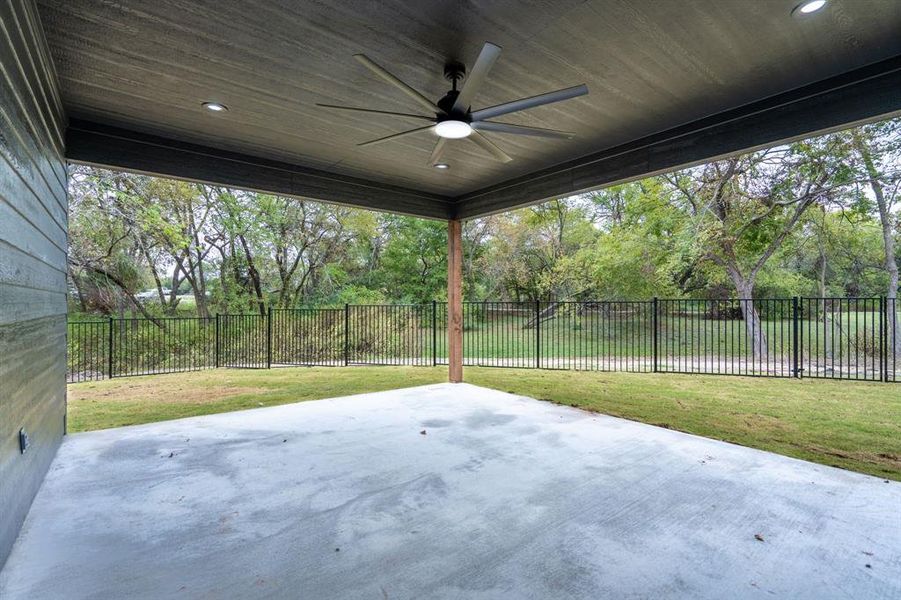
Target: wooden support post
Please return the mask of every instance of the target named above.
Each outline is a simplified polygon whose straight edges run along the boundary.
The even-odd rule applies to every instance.
[[[463,381],[463,315],[462,292],[462,225],[460,220],[448,220],[448,317],[447,322],[449,378],[450,383],[459,383]]]

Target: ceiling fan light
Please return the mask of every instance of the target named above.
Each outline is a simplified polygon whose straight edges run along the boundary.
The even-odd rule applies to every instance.
[[[437,123],[435,127],[436,134],[441,137],[451,139],[458,139],[468,137],[472,132],[472,128],[469,123],[464,121],[449,119]]]

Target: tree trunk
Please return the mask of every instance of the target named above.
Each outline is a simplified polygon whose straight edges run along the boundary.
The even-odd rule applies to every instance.
[[[893,336],[894,340],[894,356],[889,357],[890,364],[894,364],[894,359],[901,354],[901,322],[893,316],[896,310],[897,295],[899,283],[899,270],[895,257],[895,244],[893,226],[893,217],[878,170],[872,156],[871,148],[857,131],[854,135],[855,146],[861,157],[869,179],[869,184],[875,198],[879,213],[884,247],[884,267],[889,279],[886,292],[888,303],[889,322],[894,324]]]
[[[244,251],[248,266],[249,275],[257,298],[258,308],[261,316],[266,316],[266,310],[259,273],[256,268],[251,251],[243,235],[239,235],[238,238]]]
[[[168,314],[165,293],[163,287],[161,278],[157,269],[149,253],[145,249],[144,254],[149,266],[155,285],[161,308],[164,314]]]
[[[181,271],[181,261],[177,259],[170,283],[170,289],[169,298],[167,302],[167,307],[166,312],[173,315],[176,314],[177,307],[180,301],[178,297],[178,289],[180,286],[182,280],[179,274]]]
[[[886,292],[889,318],[889,323],[894,325],[893,338],[894,357],[889,357],[890,364],[895,364],[895,358],[901,355],[901,321],[895,318],[899,281],[899,271],[895,256],[895,245],[892,214],[885,197],[883,186],[874,176],[876,171],[872,167],[872,161],[868,160],[868,170],[871,176],[870,185],[875,197],[879,211],[884,247],[884,265],[889,279]]]
[[[539,319],[543,322],[554,318],[559,307],[560,307],[560,303],[554,301],[548,303],[548,306],[543,309],[537,316],[533,316],[523,325],[522,329],[530,329],[535,328],[538,324]]]
[[[193,287],[194,295],[199,317],[207,319],[210,315],[207,304],[206,289],[205,275],[202,256],[198,258],[196,274],[193,280],[195,285]]]
[[[832,355],[832,345],[831,341],[832,331],[826,297],[827,292],[826,285],[827,263],[827,257],[822,240],[819,246],[819,255],[817,260],[818,280],[818,291],[820,300],[818,300],[815,309],[816,313],[812,318],[817,319],[822,302],[822,318],[823,328],[822,337],[824,346],[824,357],[831,361]]]
[[[82,312],[88,312],[87,304],[84,295],[81,284],[77,275],[71,272],[71,268],[70,271],[69,276],[75,289],[76,293],[79,303]]]
[[[821,336],[818,332],[816,337],[823,339],[823,356],[828,360],[832,361],[832,326],[829,321],[829,304],[826,298],[826,276],[828,265],[828,258],[826,254],[826,246],[823,240],[825,228],[825,219],[824,226],[820,233],[817,245],[817,249],[819,253],[816,264],[817,274],[817,295],[820,299],[816,301],[811,318],[815,324],[820,320],[820,309],[823,313],[822,319],[823,325],[823,331]]]
[[[746,330],[746,342],[750,347],[752,359],[752,366],[756,368],[765,365],[768,355],[768,347],[766,333],[764,329],[757,309],[753,301],[753,295],[754,282],[733,269],[728,269],[729,273],[737,292]]]
[[[83,267],[89,269],[95,273],[102,276],[109,282],[115,284],[122,294],[142,315],[145,319],[149,320],[160,329],[164,328],[162,322],[152,315],[134,295],[128,288],[123,281],[111,273],[99,267],[91,265],[80,265]],[[120,318],[125,318],[125,313],[124,304],[120,301],[119,308]]]

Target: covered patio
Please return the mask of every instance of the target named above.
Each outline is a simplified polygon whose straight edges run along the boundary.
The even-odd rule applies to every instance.
[[[440,384],[74,435],[65,440],[0,579],[0,596],[9,600],[32,598],[436,598],[757,598],[889,598],[901,595],[900,484],[703,438],[469,385]]]
[[[467,386],[462,383],[462,221],[901,114],[901,3],[890,0],[826,1],[809,14],[792,0],[749,2],[674,1],[450,2],[248,2],[14,0],[0,4],[0,501],[0,595],[4,598],[228,597],[345,598],[569,598],[684,596],[892,597],[901,594],[897,484],[660,429]],[[71,162],[444,220],[448,231],[448,384],[66,437],[67,169]],[[410,131],[406,118],[456,122],[472,140],[440,135],[436,124]],[[510,121],[480,125],[478,115]],[[561,102],[539,103],[550,92]]]

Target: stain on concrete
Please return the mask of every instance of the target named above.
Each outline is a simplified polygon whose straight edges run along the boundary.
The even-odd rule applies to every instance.
[[[443,428],[452,426],[454,423],[453,421],[445,419],[426,419],[421,422],[421,426],[429,428]]]
[[[516,415],[500,413],[490,410],[480,409],[469,413],[464,419],[465,426],[470,429],[477,430],[505,425],[517,419]]]

